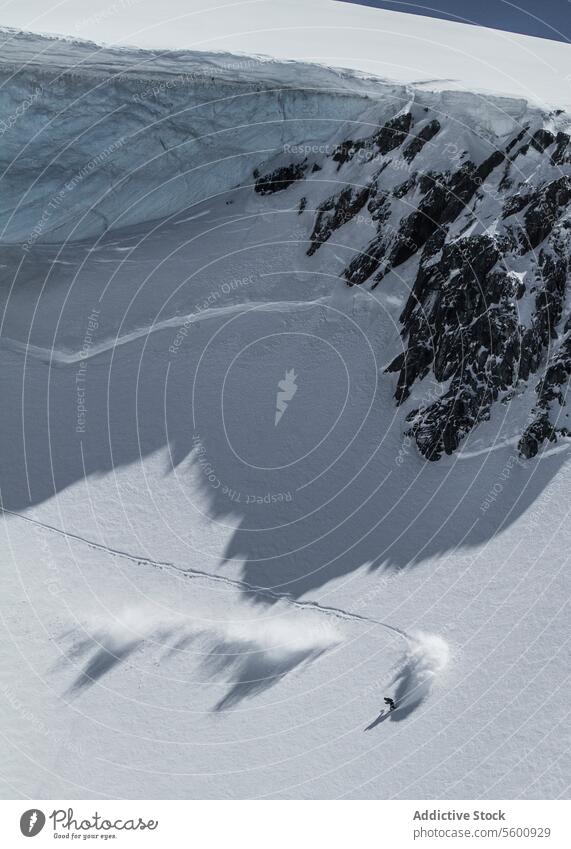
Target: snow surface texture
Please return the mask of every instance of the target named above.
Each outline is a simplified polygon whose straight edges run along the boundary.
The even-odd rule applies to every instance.
[[[571,90],[568,45],[507,32],[330,0],[244,0],[230,3],[226,0],[164,0],[159,9],[155,0],[61,0],[54,6],[31,0],[18,0],[2,10],[2,25],[18,29],[88,39],[100,44],[144,47],[163,51],[190,50],[243,54],[252,66],[252,57],[263,56],[281,60],[317,63],[436,90],[450,89],[508,94],[553,107],[562,99],[571,106]],[[464,10],[459,6],[456,13],[460,19]]]
[[[2,794],[7,797],[556,798],[568,787],[568,442],[560,432],[530,461],[517,450],[531,411],[543,401],[536,387],[554,355],[549,413],[565,417],[567,292],[558,275],[537,274],[540,251],[553,258],[566,230],[565,184],[546,197],[545,186],[567,176],[566,115],[513,98],[458,92],[429,92],[320,68],[254,60],[237,68],[232,57],[96,49],[93,45],[5,33],[2,103],[2,321],[0,338],[2,543],[7,553],[1,612]],[[410,346],[403,314],[420,267],[443,262],[456,240],[504,237],[503,203],[523,194],[519,182],[554,206],[543,241],[521,254],[505,246],[499,316],[491,325],[502,344],[511,313],[542,342],[530,375],[489,402],[489,415],[465,433],[453,453],[429,464],[406,433],[411,406],[426,409],[446,391],[432,366],[415,380],[405,404],[394,403],[399,377],[385,369]],[[351,287],[344,272],[378,235],[377,224],[390,208],[388,257],[396,246],[401,221],[420,207],[431,172],[453,176],[471,161],[477,169],[523,130],[508,189],[499,188],[508,161],[494,168],[446,230],[446,242],[427,264],[418,250],[375,282],[373,273]],[[468,312],[491,281],[460,268],[437,278],[448,286],[460,274]],[[403,169],[406,149],[437,114],[441,128]],[[548,295],[559,321],[539,326],[537,299]],[[394,119],[414,122],[403,135],[382,129]],[[516,236],[529,225],[524,208],[513,212]],[[421,306],[431,317],[437,284]],[[396,699],[398,710],[387,714],[383,697]],[[437,338],[454,354],[446,329]],[[544,233],[533,216],[531,234]],[[476,267],[486,250],[469,257]]]

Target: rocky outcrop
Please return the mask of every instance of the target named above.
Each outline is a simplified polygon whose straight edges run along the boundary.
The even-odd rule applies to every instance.
[[[453,452],[478,423],[490,418],[494,404],[522,394],[523,383],[538,375],[536,402],[519,443],[522,456],[533,457],[543,442],[569,434],[559,419],[571,373],[571,318],[566,317],[571,239],[571,154],[568,133],[548,127],[523,127],[496,147],[477,157],[473,149],[484,149],[479,138],[464,147],[442,143],[446,118],[411,109],[392,118],[371,135],[338,143],[331,155],[324,154],[319,167],[337,183],[339,170],[351,162],[350,182],[317,206],[307,254],[312,257],[334,232],[359,213],[367,226],[356,231],[355,254],[342,273],[348,285],[377,287],[394,268],[409,286],[410,293],[400,316],[402,349],[385,370],[396,376],[395,395],[396,405],[412,404],[406,412],[406,433],[414,438],[421,454],[431,461]],[[412,386],[418,383],[421,398],[423,381],[430,375],[440,390],[419,405],[411,402]],[[563,341],[557,337],[563,322]]]
[[[530,459],[536,456],[542,444],[547,440],[552,441],[556,441],[556,435],[555,430],[551,424],[547,413],[541,413],[536,418],[526,429],[521,439],[518,444],[519,453],[525,458]]]
[[[383,156],[401,145],[408,137],[410,129],[412,125],[412,115],[408,112],[389,120],[373,138],[374,145]]]
[[[525,214],[525,231],[522,246],[524,252],[537,247],[551,232],[555,224],[571,201],[571,176],[563,176],[542,187],[538,192],[535,199],[529,206]]]
[[[543,128],[539,128],[533,135],[529,136],[527,142],[519,148],[517,155],[526,155],[531,147],[532,148],[542,154],[555,140],[554,135],[549,131]]]
[[[566,405],[567,395],[571,373],[571,319],[568,319],[564,329],[564,337],[559,348],[550,358],[544,374],[536,387],[537,401],[535,416],[530,424],[525,430],[519,443],[519,450],[522,455],[528,458],[535,456],[545,441],[556,441],[557,435],[570,436],[569,427],[560,423],[560,411]]]
[[[348,186],[339,193],[330,197],[317,208],[314,227],[310,237],[311,244],[307,252],[309,256],[313,255],[323,242],[327,241],[333,232],[353,218],[364,206],[370,195],[370,187],[356,187]]]
[[[522,329],[519,323],[516,304],[518,280],[505,269],[495,267],[502,255],[502,244],[488,235],[465,238],[444,247],[440,261],[420,269],[411,295],[401,317],[407,342],[406,349],[389,365],[387,372],[399,372],[395,396],[398,404],[403,403],[408,397],[412,384],[426,376],[431,368],[437,381],[448,386],[441,396],[425,407],[412,410],[407,417],[410,427],[408,433],[414,437],[422,454],[433,461],[445,453],[452,453],[475,424],[489,417],[490,408],[501,390],[508,390],[517,380],[521,347]]]
[[[256,192],[263,195],[277,192],[286,189],[293,183],[304,178],[304,173],[307,167],[306,163],[293,163],[276,169],[266,175],[260,176],[258,172],[254,171],[254,177],[257,177],[254,188]]]
[[[376,155],[385,155],[397,148],[407,139],[413,122],[412,115],[406,112],[391,119],[372,135],[356,141],[349,139],[338,145],[333,154],[333,160],[338,163],[338,170],[346,163],[352,160],[356,154],[361,153],[363,161],[368,161]]]
[[[570,139],[569,135],[563,132],[559,132],[556,137],[556,147],[551,159],[551,165],[562,165],[571,161],[571,150],[569,150],[569,143]]]
[[[440,131],[440,124],[437,119],[433,119],[424,126],[406,147],[403,152],[403,158],[410,163],[422,149],[426,143],[430,141]]]

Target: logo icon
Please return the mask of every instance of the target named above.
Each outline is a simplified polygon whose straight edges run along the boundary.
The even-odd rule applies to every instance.
[[[296,383],[297,376],[293,369],[285,371],[285,378],[278,382],[278,390],[276,398],[275,427],[277,426],[286,410],[290,401],[291,401],[297,391],[298,387]]]
[[[39,834],[45,825],[46,819],[45,815],[40,809],[30,809],[23,813],[20,819],[20,828],[23,835],[27,837],[33,837]]]

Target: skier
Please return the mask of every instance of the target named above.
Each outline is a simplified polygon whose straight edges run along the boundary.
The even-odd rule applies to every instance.
[[[384,700],[385,704],[389,705],[389,710],[392,711],[396,708],[396,706],[392,698],[385,697]]]

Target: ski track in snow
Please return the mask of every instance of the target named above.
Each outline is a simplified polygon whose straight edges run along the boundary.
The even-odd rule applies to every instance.
[[[364,622],[376,625],[395,633],[409,643],[415,638],[398,627],[340,608],[322,605],[318,602],[310,600],[304,601],[296,600],[284,593],[280,593],[239,580],[191,568],[184,568],[167,561],[160,561],[112,548],[16,512],[0,507],[0,512],[10,515],[31,523],[47,531],[80,543],[109,555],[126,559],[138,565],[144,565],[159,569],[168,570],[192,579],[200,579],[224,584],[233,588],[267,598],[273,601],[282,601],[297,609],[312,610],[344,620]]]
[[[326,302],[328,298],[324,297],[313,300],[300,300],[265,302],[247,302],[206,309],[200,312],[182,316],[177,315],[159,322],[141,327],[117,337],[107,339],[96,345],[91,346],[88,350],[71,351],[62,349],[37,346],[7,337],[0,337],[0,347],[38,360],[46,364],[56,366],[65,366],[92,359],[111,350],[164,330],[193,324],[202,320],[208,320],[252,311],[273,312],[286,312],[315,306]]]
[[[448,665],[450,650],[445,640],[438,635],[419,631],[410,633],[390,624],[340,608],[324,605],[312,600],[303,601],[235,579],[191,568],[185,569],[167,561],[160,561],[112,548],[16,512],[0,507],[0,512],[31,523],[37,527],[111,556],[128,560],[133,563],[171,572],[190,578],[216,583],[284,604],[292,610],[309,611],[343,621],[366,623],[380,627],[400,637],[406,644],[406,650],[382,685],[393,693],[398,706],[397,712],[382,713],[364,730],[371,730],[384,720],[401,721],[414,712],[429,695],[437,676]],[[213,670],[221,673],[226,665],[226,648],[232,648],[237,676],[227,694],[216,703],[214,710],[220,711],[233,706],[251,691],[261,690],[303,662],[315,659],[337,641],[332,638],[324,643],[313,643],[308,634],[308,645],[287,647],[288,641],[285,634],[274,636],[262,633],[259,640],[246,629],[243,635],[212,631],[217,642],[209,657]],[[117,633],[116,624],[99,623],[93,636],[80,642],[76,650],[82,654],[94,643],[98,648],[70,689],[71,696],[88,687],[131,652],[140,643],[158,633],[174,632],[172,623],[159,622],[135,609],[125,613],[128,617],[135,616],[137,622],[145,621],[144,634],[127,624],[123,633]],[[190,639],[188,626],[172,650]],[[255,651],[251,647],[253,643],[260,646]],[[256,630],[255,621],[249,625]]]

